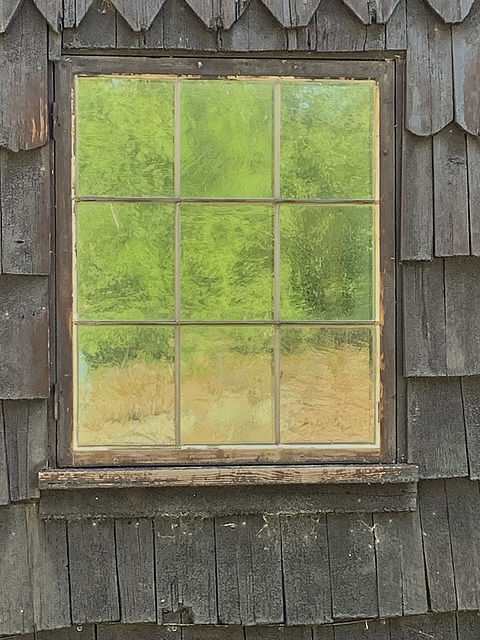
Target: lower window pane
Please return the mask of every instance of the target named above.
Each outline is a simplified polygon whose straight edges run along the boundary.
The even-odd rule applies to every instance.
[[[167,327],[78,326],[77,330],[78,342],[77,387],[78,391],[76,424],[77,446],[114,446],[171,445],[175,443],[174,337],[173,328]]]
[[[273,329],[269,327],[183,327],[181,335],[181,434],[182,444],[271,444],[275,443],[273,415],[272,372]]]
[[[313,443],[317,444],[340,443],[374,443],[376,432],[375,402],[376,397],[374,333],[375,327],[310,328],[304,327],[283,327],[281,331],[281,443]]]

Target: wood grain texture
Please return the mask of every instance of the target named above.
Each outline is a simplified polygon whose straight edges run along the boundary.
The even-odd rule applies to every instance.
[[[390,640],[425,640],[429,639],[440,640],[457,640],[455,613],[448,613],[444,614],[415,616],[395,619],[390,620]]]
[[[456,126],[450,126],[434,136],[433,141],[434,207],[435,255],[439,257],[446,256],[470,255],[469,219],[469,213],[466,146],[466,134]]]
[[[154,534],[152,520],[139,518],[133,519],[115,519],[115,539],[120,600],[121,621],[125,623],[146,622],[156,622],[157,618],[156,611],[155,588]]]
[[[76,19],[77,29],[66,29],[63,33],[63,45],[65,49],[111,49],[116,47],[116,13],[112,3],[105,3],[100,0],[95,0],[90,4],[77,0],[76,12],[78,16],[78,10],[88,9],[81,20]]]
[[[466,432],[468,457],[469,471],[470,478],[475,480],[480,479],[480,377],[475,376],[461,378],[461,386]]]
[[[246,630],[242,627],[231,625],[226,626],[216,625],[195,625],[191,626],[185,626],[182,630],[182,640],[224,640],[228,638],[228,640],[245,640],[245,636]],[[266,627],[254,627],[254,629],[264,630]]]
[[[27,505],[7,505],[0,508],[0,547],[1,551],[0,574],[1,595],[0,600],[0,635],[23,634],[33,632],[33,605],[31,595],[31,576],[28,558]]]
[[[7,29],[10,23],[22,0],[4,0],[0,5],[0,33],[4,33]]]
[[[248,7],[237,22],[226,32],[222,34],[221,50],[226,51],[283,51],[287,49],[287,36],[282,26],[277,20],[273,19],[270,12],[260,0],[250,0]]]
[[[365,47],[366,37],[366,27],[360,24],[358,20],[349,8],[344,4],[342,0],[323,0],[316,14],[316,47],[318,52],[336,51],[340,52],[345,51],[363,51]]]
[[[11,501],[25,500],[39,497],[38,480],[38,472],[47,466],[48,450],[48,439],[47,406],[44,400],[28,401],[4,401],[3,406],[10,493]]]
[[[0,401],[0,506],[10,504],[9,477],[7,459],[6,438],[4,417],[3,402]]]
[[[154,21],[151,28],[145,35],[145,43],[148,48],[160,48],[207,52],[217,50],[217,32],[208,28],[184,0],[166,0],[162,10]]]
[[[289,28],[307,26],[313,16],[319,5],[319,0],[290,0],[287,2],[278,2],[278,0],[262,0],[263,3],[284,27]]]
[[[63,10],[63,0],[33,0],[37,8],[51,27],[57,32],[60,31],[61,27]]]
[[[433,205],[434,201],[433,192],[433,158],[432,137],[421,138],[406,131],[403,137],[401,232],[401,259],[429,261],[433,256]]]
[[[471,612],[458,612],[456,616],[457,624],[457,632],[458,640],[476,640],[478,637],[480,620],[479,619],[479,615],[477,611]]]
[[[373,2],[370,0],[344,0],[344,1],[364,24],[381,23],[387,23],[399,2],[399,0],[374,0]]]
[[[51,215],[49,191],[50,179],[48,145],[31,151],[14,153],[5,149],[0,149],[0,220],[1,228],[0,269],[3,274],[48,275],[50,271],[50,219]]]
[[[37,629],[46,630],[68,627],[72,624],[70,612],[70,594],[66,523],[58,520],[46,521],[39,518],[36,504],[32,505],[28,512],[28,524],[29,552],[33,568],[32,575],[32,582],[34,622]]]
[[[242,14],[248,5],[247,0],[185,0],[188,4],[202,20],[208,28],[220,29],[224,29],[228,30],[233,24]]]
[[[311,628],[307,627],[289,626],[274,627],[276,626],[264,627],[261,626],[257,627],[245,627],[245,640],[311,640],[312,636]],[[209,640],[206,637],[205,640]]]
[[[436,260],[430,263],[420,262],[403,265],[404,327],[404,372],[406,376],[445,376],[447,371],[444,266],[443,260]]]
[[[427,478],[463,477],[468,475],[468,465],[466,447],[466,439],[460,383],[459,378],[413,378],[408,381],[408,459],[418,464],[420,477]]]
[[[471,10],[474,0],[427,0],[428,4],[433,8],[442,19],[446,22],[454,23],[463,21]]]
[[[327,518],[331,584],[332,594],[333,618],[345,619],[378,617],[377,581],[372,516],[368,514],[351,515],[345,514],[328,514]]]
[[[285,598],[285,620],[288,625],[299,625],[318,624],[332,621],[332,600],[326,515],[316,516],[285,516],[281,519],[283,571]],[[299,599],[299,593],[304,594]]]
[[[480,527],[480,499],[478,483],[465,478],[446,480],[446,490],[448,514],[457,599],[457,610],[479,609],[480,601],[480,542],[478,534]]]
[[[178,624],[215,624],[217,620],[214,518],[158,518],[155,522],[155,542],[158,622]]]
[[[106,520],[68,522],[68,544],[69,572],[72,595],[71,611],[73,624],[79,624],[94,622],[119,621],[120,615],[118,585],[116,563],[114,522]]]
[[[64,13],[63,16],[63,25],[65,29],[78,27],[92,4],[94,0],[63,0]]]
[[[31,2],[23,2],[8,30],[0,39],[0,67],[2,71],[2,90],[0,94],[0,147],[4,146],[14,151],[32,149],[43,145],[47,141],[48,135],[47,102],[47,62],[48,32],[46,22]]]
[[[467,135],[467,154],[468,176],[469,202],[470,231],[471,249],[472,256],[480,256],[480,138],[478,138]]]
[[[249,625],[282,623],[284,619],[284,608],[280,528],[278,516],[231,516],[216,519],[215,526],[218,613],[219,623]]]
[[[451,376],[474,375],[480,373],[480,259],[473,257],[464,257],[445,261],[445,294],[446,316],[447,360],[447,374]]]
[[[427,599],[426,579],[422,543],[422,532],[418,512],[397,514],[373,514],[377,567],[379,616],[384,617],[425,613],[429,610]]]
[[[424,553],[431,609],[435,612],[451,611],[456,609],[457,603],[456,599],[455,580],[448,517],[448,509],[445,484],[445,480],[432,480],[419,483],[419,506],[423,538]]]
[[[407,30],[408,38],[407,59],[406,120],[407,127],[412,133],[423,136],[431,135],[441,130],[453,120],[453,73],[451,31],[450,25],[443,24],[425,4],[414,0],[407,0]]]
[[[155,624],[137,624],[112,623],[96,625],[96,636],[95,640],[184,640],[185,636],[182,636],[182,630],[180,627],[168,626],[163,626]],[[77,640],[84,640],[82,638]]]
[[[407,5],[407,0],[400,0],[392,15],[385,26],[386,40],[385,47],[389,50],[407,50],[407,13],[406,9]]]
[[[39,276],[11,276],[1,275],[0,280],[0,343],[2,347],[2,367],[0,367],[0,399],[22,399],[48,397],[50,392],[49,383],[48,342],[48,311],[47,278]]]
[[[390,631],[388,621],[384,620],[369,620],[355,623],[338,625],[334,627],[334,632],[335,640],[390,640]]]
[[[462,128],[473,135],[480,135],[480,40],[479,36],[480,24],[480,6],[477,1],[473,6],[471,13],[461,24],[452,26],[453,51],[455,107],[455,120]]]
[[[135,3],[130,0],[112,0],[112,3],[134,31],[138,32],[148,30],[157,15],[164,4],[165,0],[137,0]]]

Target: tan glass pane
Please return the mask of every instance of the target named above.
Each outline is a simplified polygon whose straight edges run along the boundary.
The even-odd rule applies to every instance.
[[[134,197],[139,196],[173,196],[173,160],[174,156],[173,109],[173,82],[166,80],[116,77],[77,77],[77,122],[78,196]]]
[[[159,327],[79,326],[78,330],[78,396],[77,441],[79,446],[170,445],[175,443],[174,339],[173,329],[169,327]]]
[[[78,240],[77,249],[78,271],[78,317],[83,320],[140,320],[173,319],[174,315],[174,207],[169,205],[111,203],[78,203]]]
[[[264,327],[183,327],[181,335],[181,434],[182,444],[247,444],[274,443],[272,384],[272,365],[273,329]]]
[[[281,84],[281,182],[282,197],[290,199],[372,199],[374,194],[374,134],[375,112],[375,82],[352,81],[348,82],[317,81],[305,83],[293,82]]]
[[[339,443],[375,443],[375,373],[377,369],[373,344],[375,328],[330,328],[282,327],[281,335],[281,442],[286,443],[314,443],[318,444]]]
[[[220,81],[193,80],[183,82],[181,86],[181,190],[184,197],[238,198],[243,197],[272,197],[273,171],[272,155],[273,151],[272,131],[273,109],[273,84],[264,82]]]
[[[273,209],[268,207],[190,205],[181,208],[181,299],[182,319],[207,320],[252,320],[271,319],[273,310]]]
[[[281,212],[281,310],[282,320],[371,320],[374,316],[374,237],[375,219],[373,206],[330,206],[310,205],[306,206],[283,206]]]

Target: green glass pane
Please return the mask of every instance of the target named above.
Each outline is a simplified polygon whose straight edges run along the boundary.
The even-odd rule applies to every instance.
[[[181,189],[183,197],[236,198],[244,197],[259,198],[272,196],[273,172],[273,146],[272,131],[273,109],[273,83],[262,82],[190,80],[181,84]]]
[[[273,329],[263,327],[183,327],[181,335],[181,436],[182,444],[202,444],[206,445],[274,443],[272,380]]]
[[[207,320],[252,320],[271,319],[273,310],[273,209],[268,207],[190,205],[181,207],[181,299],[182,319]]]
[[[370,320],[374,318],[374,236],[375,222],[373,206],[332,206],[308,205],[304,206],[283,206],[281,212],[281,315],[283,320]]]
[[[307,443],[318,444],[341,443],[374,444],[376,440],[376,379],[377,372],[374,333],[377,329],[373,327],[351,328],[281,327],[281,379],[280,386],[281,443]]]
[[[78,408],[76,419],[77,446],[112,446],[171,445],[175,443],[175,429],[174,340],[173,329],[168,327],[121,327],[117,326],[99,327],[79,326],[77,330],[78,336],[77,380]]]
[[[78,203],[78,235],[77,250],[78,272],[78,318],[84,320],[140,320],[173,319],[174,315],[174,208],[169,205],[111,203]]]
[[[295,82],[281,84],[281,189],[283,199],[372,199],[374,194],[374,168],[375,82],[363,81],[336,82],[328,81],[318,81],[305,83]]]
[[[174,121],[173,112],[173,82],[155,79],[111,77],[77,77],[77,124],[78,196],[138,197],[143,196],[173,196]]]

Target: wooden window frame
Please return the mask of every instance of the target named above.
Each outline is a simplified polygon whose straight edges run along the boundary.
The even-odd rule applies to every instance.
[[[271,58],[159,57],[153,58],[82,56],[63,58],[55,67],[56,117],[55,121],[56,255],[55,338],[55,352],[56,460],[56,467],[90,467],[152,465],[156,466],[229,465],[272,465],[391,464],[400,461],[397,452],[396,397],[397,375],[396,350],[396,254],[395,245],[396,173],[395,169],[396,147],[395,124],[397,108],[396,101],[396,73],[394,60],[275,59]],[[380,448],[351,448],[308,445],[289,448],[256,446],[186,447],[181,450],[167,447],[120,447],[73,451],[73,372],[71,322],[72,310],[72,125],[71,108],[75,74],[110,75],[171,74],[215,78],[239,75],[376,80],[379,88],[380,242],[380,313],[381,317],[380,362]]]

